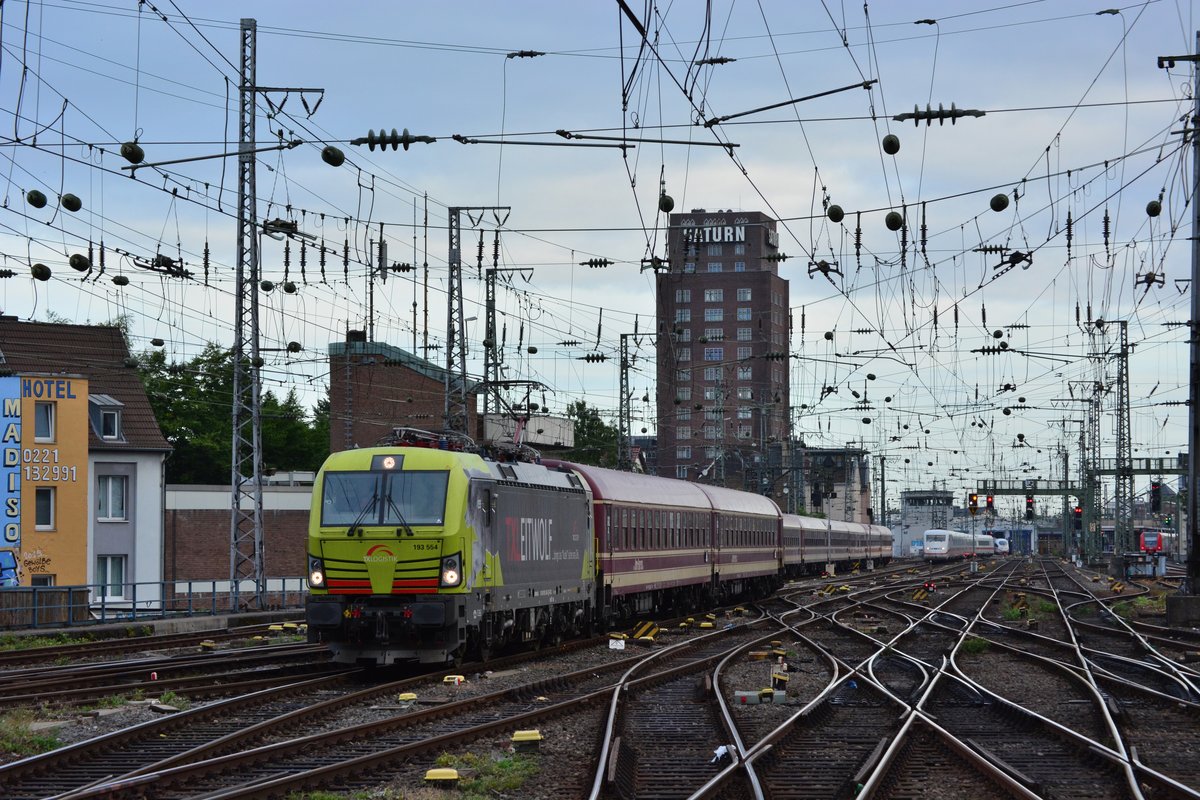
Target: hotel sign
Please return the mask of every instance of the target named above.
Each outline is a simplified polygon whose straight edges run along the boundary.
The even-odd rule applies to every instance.
[[[3,526],[3,540],[0,546],[4,548],[19,549],[21,545],[21,414],[20,378],[15,377],[0,377],[0,495],[3,499],[3,511],[0,515],[0,522]]]

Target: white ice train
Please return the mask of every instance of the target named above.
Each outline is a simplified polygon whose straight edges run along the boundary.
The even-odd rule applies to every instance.
[[[940,529],[926,530],[924,537],[925,546],[924,555],[927,560],[949,560],[979,556],[991,556],[997,552],[994,537],[984,534],[972,534],[960,531]]]
[[[1008,555],[1010,552],[1010,543],[1008,539],[997,537],[994,540],[995,555]]]

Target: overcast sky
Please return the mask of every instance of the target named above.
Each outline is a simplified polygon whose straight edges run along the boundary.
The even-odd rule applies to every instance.
[[[100,323],[127,315],[136,350],[161,337],[170,359],[189,360],[208,342],[232,345],[237,159],[210,158],[129,170],[119,144],[137,138],[151,164],[236,151],[240,18],[257,20],[257,86],[282,89],[259,94],[255,136],[261,147],[298,139],[296,148],[262,151],[257,162],[258,218],[293,221],[308,237],[291,240],[285,269],[299,291],[260,294],[265,388],[313,402],[328,388],[327,346],[368,325],[367,251],[383,230],[390,261],[424,265],[373,287],[375,339],[443,362],[446,306],[447,206],[505,208],[462,218],[465,303],[472,373],[481,374],[482,298],[477,262],[513,269],[499,296],[508,380],[541,381],[551,412],[584,398],[616,423],[619,335],[654,332],[654,279],[643,260],[665,254],[665,216],[656,209],[663,188],[676,207],[760,211],[779,219],[793,322],[791,385],[795,432],[813,446],[863,446],[887,460],[890,490],[934,485],[966,490],[979,478],[1061,478],[1064,452],[1074,472],[1087,403],[1097,382],[1103,386],[1102,456],[1114,457],[1118,327],[1088,320],[1127,320],[1134,456],[1174,456],[1186,448],[1188,344],[1192,163],[1181,132],[1192,109],[1191,63],[1160,69],[1158,58],[1196,52],[1194,3],[1171,0],[1116,6],[1085,2],[882,2],[790,1],[628,4],[637,24],[613,1],[508,3],[84,2],[5,3],[0,68],[6,185],[0,217],[0,249],[15,277],[0,280],[0,309],[21,318]],[[646,337],[633,367],[635,429],[654,430],[653,342]],[[392,152],[348,144],[383,127],[437,139]],[[284,281],[285,242],[262,239],[262,277]],[[975,113],[929,125],[893,117],[951,105]],[[190,279],[149,270],[158,253],[183,263]],[[92,272],[72,271],[67,259],[92,246]],[[331,168],[319,155],[327,143],[345,151],[346,164]],[[810,261],[838,262],[840,274],[809,276]],[[885,228],[888,211],[906,212],[904,232]],[[46,283],[29,277],[34,261],[54,271]],[[50,200],[39,210],[22,197],[33,188]],[[64,192],[81,198],[80,212],[60,209]],[[880,147],[889,132],[900,138],[894,156]],[[846,212],[839,225],[823,213],[832,203]],[[610,356],[603,364],[580,360],[595,349]],[[614,262],[602,270],[579,265],[597,257]],[[1147,203],[1161,198],[1161,214],[1148,217]]]

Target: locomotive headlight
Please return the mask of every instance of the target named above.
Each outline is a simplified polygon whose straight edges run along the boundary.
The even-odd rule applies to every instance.
[[[322,559],[314,557],[310,557],[309,564],[309,581],[310,587],[321,588],[325,586],[325,572]]]
[[[441,587],[454,587],[460,585],[462,578],[461,569],[459,556],[457,554],[443,558],[441,563],[440,584]]]

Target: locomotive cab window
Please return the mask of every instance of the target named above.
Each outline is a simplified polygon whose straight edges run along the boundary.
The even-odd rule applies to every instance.
[[[447,488],[449,473],[445,471],[411,471],[375,472],[359,471],[355,472],[329,472],[325,474],[321,521],[322,526],[371,526],[440,525],[444,523]]]

